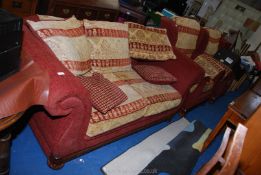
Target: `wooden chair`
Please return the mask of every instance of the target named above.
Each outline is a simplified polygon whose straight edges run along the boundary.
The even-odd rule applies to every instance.
[[[231,128],[227,127],[222,141],[221,145],[213,157],[201,168],[197,174],[198,175],[214,174],[221,175],[231,175],[235,174],[236,171],[239,163],[240,157],[242,150],[245,137],[247,132],[247,128],[241,124],[239,124],[234,134],[231,133]]]

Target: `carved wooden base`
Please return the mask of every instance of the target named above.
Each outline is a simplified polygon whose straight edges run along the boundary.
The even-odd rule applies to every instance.
[[[0,175],[8,175],[9,173],[10,156],[10,146],[11,138],[11,134],[7,133],[8,134],[0,135]]]

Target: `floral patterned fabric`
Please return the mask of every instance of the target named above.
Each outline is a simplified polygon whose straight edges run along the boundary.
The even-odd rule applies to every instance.
[[[198,37],[200,30],[200,25],[196,20],[184,17],[177,16],[173,18],[173,20],[176,25],[178,30],[178,34],[177,41],[175,45],[177,48],[189,57],[191,57],[191,56],[193,52],[196,48],[196,45]]]
[[[155,66],[147,65],[134,65],[134,67],[133,67],[142,78],[149,82],[156,84],[170,84],[176,81],[177,80],[174,76],[163,69],[163,68]]]
[[[109,81],[108,79],[104,78],[101,74],[97,73],[92,73],[94,74],[90,77],[78,76],[78,77],[84,86],[86,88],[87,88],[90,94],[91,98],[92,105],[100,112],[104,114],[110,110],[123,102],[127,100],[127,97],[123,91],[114,84]]]
[[[68,19],[63,21],[41,21],[35,22],[28,20],[26,21],[30,26],[32,30],[34,30],[42,40],[46,43],[56,56],[65,66],[68,69],[75,75],[79,75],[83,74],[87,72],[91,69],[91,63],[88,55],[88,51],[86,48],[87,44],[82,21],[77,20],[74,16]]]
[[[85,32],[87,41],[87,45],[85,49],[88,53],[88,57],[91,58],[92,69],[97,72],[104,73],[114,72],[121,71],[130,70],[131,66],[131,61],[129,57],[128,33],[128,26],[129,25],[115,22],[97,21],[90,21],[85,19],[84,22]]]
[[[129,31],[129,41],[130,57],[139,59],[154,60],[163,60],[174,59],[176,58],[172,50],[172,47],[168,38],[166,29],[155,28],[151,27],[146,27],[140,24],[129,22],[128,21]]]
[[[218,51],[219,43],[221,37],[221,33],[220,31],[209,28],[205,28],[208,32],[209,33],[209,37],[207,45],[205,51],[204,51],[206,54],[213,55]]]
[[[143,80],[135,71],[132,70],[128,71],[116,72],[110,73],[106,73],[102,75],[115,84],[128,96],[127,100],[114,108],[110,110],[105,114],[101,113],[94,108],[92,110],[91,118],[86,134],[91,137],[92,137],[118,127],[130,122],[138,119],[142,117],[151,115],[156,114],[161,112],[175,107],[179,105],[181,101],[181,97],[179,93],[172,87],[168,85],[157,85],[148,83]]]

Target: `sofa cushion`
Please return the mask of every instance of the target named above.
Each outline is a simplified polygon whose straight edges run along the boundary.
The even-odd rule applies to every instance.
[[[173,75],[166,71],[162,68],[157,66],[147,65],[134,65],[133,67],[142,78],[147,81],[151,83],[158,84],[170,84],[176,81],[176,79]]]
[[[84,33],[84,29],[82,21],[77,20],[74,16],[68,19],[63,21],[40,21],[36,22],[28,20],[27,21],[32,30],[36,32],[39,37],[46,43],[56,56],[65,66],[68,69],[75,75],[79,75],[83,74],[87,72],[91,69],[91,64],[90,60],[88,56],[88,52],[86,49],[87,44],[86,39]]]
[[[196,48],[197,41],[200,30],[200,25],[196,20],[184,17],[177,16],[173,18],[173,20],[177,28],[178,32],[177,40],[175,46],[177,48],[184,53],[190,58],[193,52]]]
[[[138,93],[126,82],[125,83],[116,76],[115,73],[104,73],[103,76],[115,84],[127,95],[128,99],[124,102],[114,108],[110,110],[105,114],[102,113],[98,111],[94,108],[92,110],[91,117],[86,134],[91,137],[101,134],[105,132],[113,129],[138,119],[144,116],[147,109],[148,102],[147,99],[145,99]],[[141,79],[140,81],[145,81]]]
[[[78,76],[78,77],[83,84],[85,88],[87,88],[90,94],[91,98],[92,105],[100,112],[104,114],[113,108],[127,100],[127,97],[123,91],[114,84],[112,83],[102,75],[98,73],[92,73],[94,74],[90,77]]]
[[[218,51],[220,38],[221,38],[221,33],[220,31],[209,28],[206,27],[205,29],[207,30],[209,35],[208,40],[208,41],[205,51],[204,51],[206,54],[213,55]]]
[[[85,34],[86,34],[87,44],[86,50],[88,50],[88,55],[90,59],[91,57],[92,63],[92,69],[101,73],[105,73],[112,72],[129,70],[131,67],[131,61],[129,57],[128,33],[128,26],[129,25],[115,22],[95,21],[84,20]]]
[[[208,55],[204,54],[197,56],[194,60],[198,65],[204,69],[205,73],[205,77],[210,77],[213,81],[221,72],[225,71],[225,69],[223,65],[219,61]]]
[[[130,57],[139,59],[154,60],[163,60],[174,59],[176,58],[172,50],[172,47],[168,38],[166,29],[157,28],[151,27],[146,27],[143,25],[135,23],[129,22],[128,21],[129,31],[129,41]]]
[[[93,108],[90,123],[88,126],[87,132],[86,134],[91,137],[98,135],[138,119],[145,116],[149,116],[155,114],[160,113],[164,111],[178,106],[181,101],[181,97],[177,91],[172,87],[168,85],[157,85],[148,83],[144,80],[134,71],[130,70],[131,71],[124,71],[120,72],[108,73],[103,74],[104,77],[108,79],[119,87],[128,97],[126,101],[109,111],[105,114],[100,113],[100,112]]]
[[[146,112],[144,116],[149,116],[155,114],[157,114],[167,110],[178,106],[181,102],[182,98],[180,94],[176,89],[169,85],[160,85],[152,84],[148,82],[144,81],[139,81],[139,79],[142,80],[142,78],[136,72],[132,70],[132,71],[119,72],[113,73],[122,81],[120,82],[125,82],[129,84],[135,91],[139,93],[142,97],[148,101],[148,104]]]

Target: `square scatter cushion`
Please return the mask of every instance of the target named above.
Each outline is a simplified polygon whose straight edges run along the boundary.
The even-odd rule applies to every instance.
[[[83,74],[87,72],[91,69],[91,63],[87,53],[88,53],[86,48],[87,44],[84,31],[83,22],[78,20],[74,16],[68,19],[63,21],[39,21],[35,22],[33,21],[27,20],[27,22],[33,31],[36,32],[39,37],[46,43],[56,56],[65,66],[68,69],[75,75],[79,75]]]
[[[97,109],[100,112],[104,114],[106,113],[113,108],[117,106],[127,100],[127,95],[118,87],[107,79],[102,76],[104,75],[97,73],[92,73],[94,74],[90,77],[78,76],[78,77],[86,89],[90,92],[91,100],[93,107]]]
[[[173,52],[172,47],[168,38],[166,29],[150,27],[146,27],[143,25],[135,23],[129,22],[127,22],[129,29],[129,41],[130,57],[139,59],[154,60],[162,60],[175,59],[176,57]]]
[[[131,61],[129,57],[128,34],[128,26],[129,25],[115,22],[99,21],[90,21],[85,19],[84,22],[85,32],[87,43],[88,56],[91,58],[92,68],[95,72],[106,73],[122,71],[126,71],[131,69]]]
[[[146,65],[136,65],[133,67],[142,78],[147,81],[151,83],[158,84],[170,84],[178,80],[174,76],[173,75],[161,68],[156,66]]]
[[[196,48],[198,37],[200,30],[200,25],[196,20],[185,17],[175,16],[173,19],[174,22],[177,28],[178,33],[176,42],[175,47],[178,48],[178,49],[189,57],[191,57],[191,56],[193,52]]]

